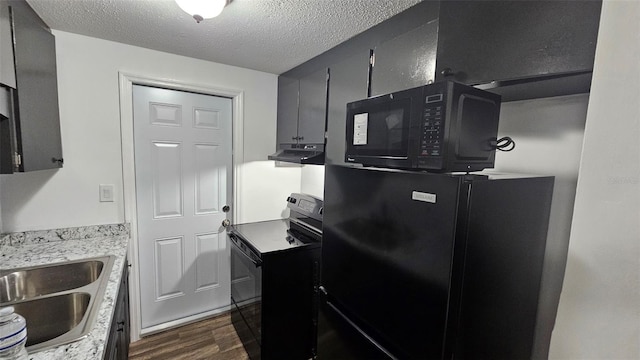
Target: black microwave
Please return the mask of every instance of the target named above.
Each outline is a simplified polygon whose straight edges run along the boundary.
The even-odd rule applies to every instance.
[[[347,104],[346,146],[345,159],[346,163],[359,163],[366,166],[432,170],[437,172],[476,171],[494,166],[501,98],[499,95],[451,81],[445,81],[352,102]]]

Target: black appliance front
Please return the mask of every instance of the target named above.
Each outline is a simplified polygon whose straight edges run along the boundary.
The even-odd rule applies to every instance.
[[[231,268],[232,322],[251,359],[309,359],[315,357],[316,351],[317,293],[319,282],[320,246],[321,232],[313,230],[322,226],[317,223],[305,226],[313,220],[292,211],[293,216],[289,219],[234,225],[229,228],[229,236],[232,248]],[[296,206],[304,207],[308,205],[318,212],[318,208],[296,196]]]
[[[231,247],[231,279],[233,279],[231,286],[231,317],[232,323],[246,350],[250,358],[259,358],[260,354],[261,334],[262,287],[262,262],[257,254],[244,242],[234,235],[229,236]]]
[[[318,358],[327,360],[332,359],[366,360],[385,359],[394,359],[393,355],[387,351],[358,326],[353,323],[344,313],[340,311],[336,305],[329,300],[326,292],[322,289],[320,293],[318,323]]]
[[[521,177],[510,175],[468,175],[442,174],[374,168],[353,168],[327,165],[325,169],[325,187],[321,283],[326,293],[321,308],[317,357],[322,360],[337,358],[445,359],[462,358],[510,359],[531,357],[553,182],[551,177]]]
[[[350,320],[389,352],[401,358],[441,358],[447,319],[446,314],[450,290],[460,179],[456,177],[378,169],[374,171],[327,165],[325,183],[326,187],[322,253],[322,285],[330,296],[331,303],[348,316]]]
[[[444,81],[349,103],[347,105],[345,161],[371,166],[411,169],[422,169],[440,172],[461,171],[475,171],[493,167],[494,163],[501,99],[499,95],[451,81]]]

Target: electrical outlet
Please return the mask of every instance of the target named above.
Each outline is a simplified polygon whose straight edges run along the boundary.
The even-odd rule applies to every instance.
[[[113,202],[114,200],[114,185],[112,184],[100,184],[99,187],[99,192],[100,202]]]

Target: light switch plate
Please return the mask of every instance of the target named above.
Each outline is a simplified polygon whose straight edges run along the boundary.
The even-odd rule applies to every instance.
[[[114,200],[114,185],[112,184],[100,184],[99,187],[99,192],[100,202],[113,202]]]

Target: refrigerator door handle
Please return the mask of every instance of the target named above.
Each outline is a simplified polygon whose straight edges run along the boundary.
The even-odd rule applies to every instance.
[[[362,330],[359,326],[354,323],[345,315],[329,301],[326,301],[326,304],[334,311],[345,321],[349,323],[357,332],[365,338],[372,344],[391,359],[398,360],[398,358],[393,355],[381,345],[372,338]]]

